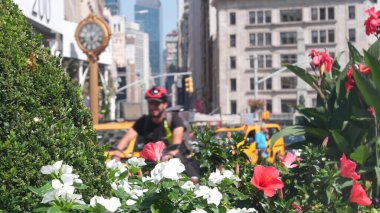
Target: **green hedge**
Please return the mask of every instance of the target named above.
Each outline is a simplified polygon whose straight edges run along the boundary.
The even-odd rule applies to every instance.
[[[0,212],[29,212],[41,199],[28,190],[27,186],[41,186],[46,179],[39,171],[42,166],[61,160],[75,168],[77,172],[89,188],[80,192],[86,200],[95,195],[109,195],[110,189],[106,182],[107,176],[104,164],[103,150],[97,146],[96,137],[92,126],[90,114],[84,105],[79,88],[72,83],[59,64],[59,59],[50,55],[49,50],[42,47],[41,36],[35,34],[25,18],[15,4],[10,0],[0,0],[0,127]],[[27,63],[29,57],[35,53],[35,69]]]

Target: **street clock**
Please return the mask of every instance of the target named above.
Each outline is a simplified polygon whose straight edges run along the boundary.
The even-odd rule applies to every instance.
[[[109,29],[106,23],[100,18],[94,14],[90,14],[90,15],[81,21],[78,25],[76,29],[75,36],[77,42],[80,49],[90,57],[95,57],[101,53],[107,46],[109,42],[111,34]]]

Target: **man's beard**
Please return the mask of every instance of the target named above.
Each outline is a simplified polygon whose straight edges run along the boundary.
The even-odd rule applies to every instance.
[[[150,114],[151,117],[153,118],[157,118],[161,117],[161,116],[164,112],[164,110],[161,110],[163,111],[159,111],[161,112],[156,115],[154,115]]]

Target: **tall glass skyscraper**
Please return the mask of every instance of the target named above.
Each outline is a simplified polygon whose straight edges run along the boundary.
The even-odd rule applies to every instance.
[[[112,15],[120,15],[120,0],[105,0],[104,2],[106,7],[110,9]]]
[[[151,69],[152,76],[158,75],[163,72],[163,60],[162,21],[162,9],[160,0],[137,0],[135,6],[135,20],[140,26],[140,30],[147,33],[149,36],[149,57]],[[161,79],[155,79],[156,85],[161,85]],[[148,11],[144,13],[139,13],[139,11],[144,11]]]

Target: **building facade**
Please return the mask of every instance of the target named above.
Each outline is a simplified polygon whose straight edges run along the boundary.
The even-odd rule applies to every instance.
[[[137,0],[135,6],[135,22],[140,25],[140,30],[148,34],[149,36],[149,56],[152,76],[158,75],[163,73],[163,52],[162,15],[162,9],[160,0]],[[164,80],[158,78],[154,80],[157,85],[163,85]],[[145,13],[139,13],[139,11],[148,11]]]
[[[216,52],[218,60],[217,64],[219,76],[218,82],[219,102],[222,114],[245,114],[253,111],[247,103],[249,99],[263,99],[267,102],[263,108],[272,112],[272,120],[292,120],[294,110],[292,106],[302,103],[307,107],[315,106],[316,102],[316,94],[314,90],[303,83],[291,71],[286,71],[266,80],[258,85],[257,98],[254,91],[255,85],[254,79],[255,59],[257,55],[258,81],[282,68],[284,64],[291,64],[298,63],[299,67],[310,68],[307,54],[314,48],[320,51],[327,50],[332,57],[342,53],[339,63],[344,66],[348,60],[348,50],[347,41],[351,42],[359,49],[368,48],[369,44],[363,25],[365,17],[363,12],[370,7],[372,3],[362,0],[333,1],[322,0],[318,1],[308,0],[295,0],[291,1],[275,0],[214,0],[213,4],[217,10],[217,45]],[[301,89],[303,94],[298,93]]]

